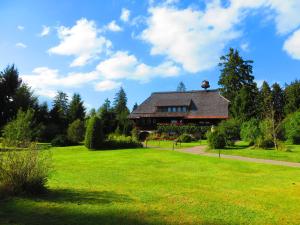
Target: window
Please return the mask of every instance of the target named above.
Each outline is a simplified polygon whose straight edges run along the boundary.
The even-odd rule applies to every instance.
[[[172,110],[172,112],[176,112],[176,107],[173,107]]]
[[[168,112],[172,112],[172,107],[168,107]]]

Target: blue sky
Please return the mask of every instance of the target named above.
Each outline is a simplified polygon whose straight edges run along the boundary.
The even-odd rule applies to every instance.
[[[179,82],[183,81],[189,90],[200,90],[200,82],[205,79],[210,80],[212,88],[216,88],[220,72],[218,67],[219,57],[227,52],[230,47],[237,48],[245,59],[254,59],[254,74],[259,85],[264,79],[270,83],[278,82],[282,85],[300,77],[300,0],[294,0],[197,0],[191,1],[175,0],[147,0],[143,1],[131,0],[82,1],[76,0],[48,0],[43,1],[33,0],[22,1],[0,0],[0,64],[2,69],[9,64],[15,63],[23,80],[34,88],[41,101],[50,101],[57,90],[65,91],[70,95],[75,92],[80,93],[88,108],[100,106],[106,97],[112,100],[119,87],[123,86],[128,96],[128,101],[130,108],[135,102],[140,103],[152,92],[175,90]]]

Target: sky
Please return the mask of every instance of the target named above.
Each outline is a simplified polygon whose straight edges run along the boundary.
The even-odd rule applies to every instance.
[[[136,101],[139,105],[154,91],[174,91],[180,81],[184,82],[188,90],[199,90],[202,80],[209,80],[212,88],[217,88],[220,71],[218,65],[220,56],[226,54],[230,47],[237,49],[245,60],[253,60],[253,74],[259,86],[264,80],[270,83],[277,82],[283,86],[300,77],[300,0],[141,0],[91,0],[87,1],[75,0],[0,0],[0,71],[8,65],[15,64],[23,81],[32,87],[41,102],[46,100],[50,104],[57,91],[65,91],[70,97],[75,92],[81,95],[87,108],[98,108],[107,97],[112,101],[121,85],[126,91],[130,109]]]

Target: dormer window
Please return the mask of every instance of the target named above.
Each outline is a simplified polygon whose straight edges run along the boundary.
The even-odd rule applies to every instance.
[[[157,112],[166,112],[170,113],[181,112],[186,112],[188,111],[188,107],[186,106],[167,106],[169,107],[163,106],[159,106],[161,107],[157,107]]]

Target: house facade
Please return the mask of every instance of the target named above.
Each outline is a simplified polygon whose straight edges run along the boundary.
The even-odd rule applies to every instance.
[[[217,125],[221,120],[228,119],[228,111],[229,101],[221,95],[218,90],[199,90],[197,91],[175,92],[157,92],[153,93],[129,115],[129,118],[134,121],[137,128],[141,131],[151,131],[156,129],[158,124],[162,123],[193,124],[201,126],[202,125]]]

